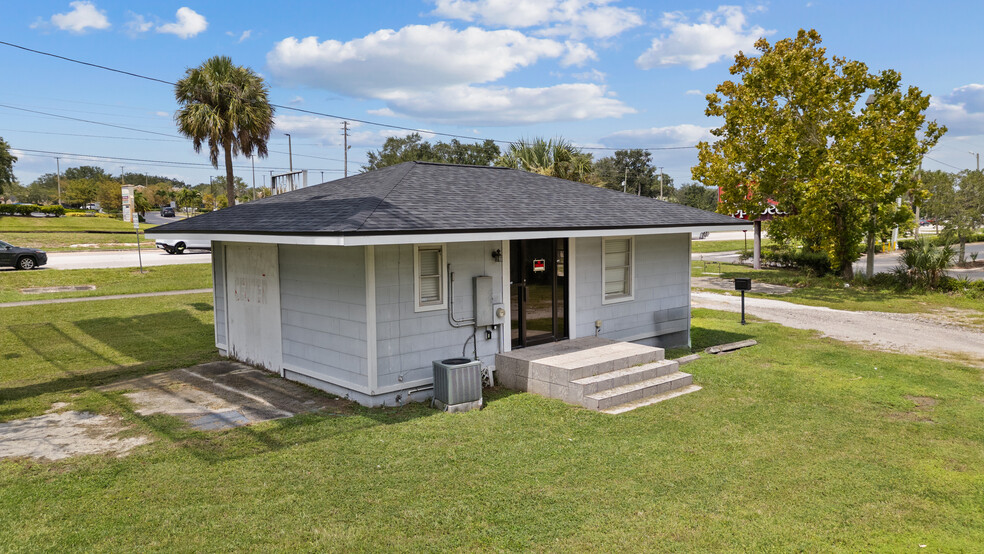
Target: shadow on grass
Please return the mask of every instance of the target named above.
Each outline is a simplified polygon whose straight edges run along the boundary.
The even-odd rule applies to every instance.
[[[691,328],[691,338],[692,350],[696,352],[704,349],[708,347],[740,341],[752,338],[754,336],[750,334],[730,331],[693,325]]]

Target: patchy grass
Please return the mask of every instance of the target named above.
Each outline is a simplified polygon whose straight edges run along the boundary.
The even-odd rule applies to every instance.
[[[3,240],[17,246],[21,247],[42,249],[48,252],[71,252],[95,250],[130,249],[136,249],[136,234],[131,228],[129,233],[125,232],[102,233],[66,232],[40,233],[19,231],[13,232],[9,231],[1,232]],[[155,246],[155,241],[146,239],[141,232],[141,247],[153,250]]]
[[[0,272],[0,302],[7,302],[61,298],[102,296],[109,295],[211,288],[211,264],[178,264],[176,265],[146,267],[142,275],[137,268],[59,270],[8,271]],[[64,286],[71,285],[96,285],[96,290],[57,293],[35,294],[22,294],[19,289],[31,287]]]
[[[118,377],[112,373],[150,371],[146,365],[191,351],[209,357],[209,312],[194,307],[208,298],[172,297],[147,306],[105,302],[99,313],[81,315],[61,307],[19,311],[6,325],[4,350],[24,357],[15,374],[0,373],[0,391],[21,391],[4,418],[36,412],[55,399],[107,413],[119,413],[156,440],[127,457],[90,456],[57,463],[1,460],[0,545],[16,550],[218,550],[432,551],[437,550],[612,551],[917,551],[923,543],[934,550],[974,551],[984,542],[984,426],[984,386],[980,371],[929,359],[866,351],[772,324],[737,325],[732,314],[695,310],[694,348],[753,337],[760,345],[731,354],[701,359],[686,366],[704,388],[699,392],[619,416],[603,415],[528,394],[486,390],[487,409],[465,414],[443,414],[416,403],[399,409],[358,410],[349,417],[309,415],[218,433],[191,432],[170,417],[136,417],[122,395],[92,393],[91,386]]]
[[[0,421],[38,415],[56,401],[77,402],[88,407],[102,409],[105,399],[93,387],[125,378],[217,359],[212,324],[211,294],[143,298],[138,301],[119,300],[97,301],[81,304],[62,304],[4,308],[0,312],[0,360],[4,369],[0,375]]]
[[[981,299],[962,294],[937,292],[901,291],[851,284],[846,287],[844,281],[835,276],[815,277],[796,270],[786,269],[764,269],[756,271],[744,265],[692,262],[692,276],[700,276],[721,270],[721,279],[733,279],[737,277],[750,277],[754,280],[793,287],[794,291],[780,296],[752,293],[746,295],[767,298],[774,298],[795,303],[854,311],[876,311],[898,313],[924,313],[946,316],[957,316],[965,326],[984,328],[984,311]]]
[[[692,253],[698,253],[721,252],[730,251],[738,251],[746,249],[746,241],[742,240],[723,240],[719,241],[703,239],[705,240],[696,240],[692,241]],[[747,249],[751,250],[753,246],[753,236],[749,234],[747,245]],[[771,239],[765,238],[762,240],[763,246],[772,245]]]

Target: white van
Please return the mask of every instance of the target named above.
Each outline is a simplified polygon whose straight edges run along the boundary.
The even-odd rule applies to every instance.
[[[177,238],[158,238],[156,241],[156,247],[164,250],[169,254],[182,254],[186,249],[207,250],[211,251],[211,243],[209,240],[199,239]]]

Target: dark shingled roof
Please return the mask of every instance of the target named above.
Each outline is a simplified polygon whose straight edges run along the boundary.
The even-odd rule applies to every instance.
[[[225,233],[277,235],[353,235],[509,231],[574,230],[691,226],[708,227],[742,224],[742,220],[685,206],[513,169],[420,162],[408,162],[208,213],[154,228],[153,234]]]

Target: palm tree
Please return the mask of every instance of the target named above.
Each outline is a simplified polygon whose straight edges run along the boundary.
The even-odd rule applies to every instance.
[[[261,157],[266,157],[268,152],[266,143],[273,128],[273,109],[268,100],[268,88],[261,77],[249,68],[234,65],[231,59],[225,56],[214,56],[198,67],[186,69],[185,77],[175,85],[175,98],[181,106],[175,117],[180,132],[193,140],[195,152],[200,152],[203,144],[207,143],[211,162],[218,169],[219,147],[223,148],[226,173],[226,194],[230,206],[235,204],[234,179],[232,161],[234,155],[252,156],[254,151]]]
[[[520,139],[511,145],[508,151],[496,161],[498,166],[516,167],[531,172],[576,181],[592,183],[592,156],[583,152],[570,142],[562,138],[552,139],[535,138],[531,139]]]

